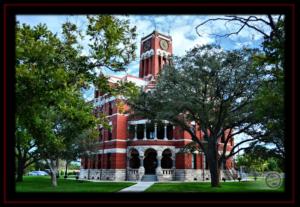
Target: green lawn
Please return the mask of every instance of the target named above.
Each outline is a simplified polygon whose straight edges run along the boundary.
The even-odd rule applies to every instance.
[[[221,187],[216,188],[212,188],[210,183],[208,182],[203,183],[193,182],[168,183],[156,183],[146,190],[146,192],[283,192],[284,190],[284,184],[282,184],[280,188],[276,189],[272,189],[268,187],[265,183],[264,179],[263,178],[256,181],[231,182],[223,182],[221,183]]]
[[[49,176],[24,176],[24,182],[18,182],[16,186],[16,191],[19,192],[117,192],[122,189],[130,186],[136,183],[131,182],[91,182],[87,181],[79,182],[75,180],[66,180],[62,178],[58,179],[58,187],[51,187],[51,181]]]

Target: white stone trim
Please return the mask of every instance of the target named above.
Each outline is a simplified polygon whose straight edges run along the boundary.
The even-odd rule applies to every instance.
[[[153,145],[140,145],[138,146],[128,146],[127,149],[127,153],[129,153],[131,149],[136,149],[139,153],[140,156],[144,156],[145,151],[150,148],[154,149],[155,150],[156,150],[158,158],[160,156],[162,156],[162,152],[166,149],[170,149],[172,153],[172,156],[174,156],[175,152],[175,146],[169,146]],[[128,155],[129,157],[129,154]]]
[[[104,150],[102,149],[97,151],[97,154],[101,154],[114,153],[122,153],[126,154],[126,148],[111,148],[109,149],[104,149]]]
[[[170,56],[170,53],[166,51],[159,49],[157,49],[156,54],[159,56],[167,57]]]
[[[114,113],[114,114],[106,116],[108,118],[118,115],[128,116],[130,114],[124,114],[118,113]]]
[[[151,35],[145,39],[140,42],[143,43],[149,39],[150,39],[154,36],[152,35]]]
[[[190,139],[176,139],[178,140],[174,139],[173,141],[193,141]]]
[[[146,119],[140,119],[142,120],[138,120],[128,121],[128,124],[131,125],[143,124],[150,123],[150,120]],[[162,120],[162,123],[169,124],[167,123],[171,123],[170,122],[166,120]]]
[[[118,97],[113,96],[112,97],[106,98],[101,97],[97,98],[94,98],[93,103],[94,101],[94,106],[101,106],[105,104],[106,103],[113,101],[117,99],[121,99],[125,100],[127,99],[123,96],[116,96]]]
[[[132,125],[143,124],[147,123],[150,121],[147,119],[144,119],[140,120],[128,121],[128,124]]]
[[[170,41],[172,40],[164,36],[160,35],[158,35],[159,38],[164,39],[168,41]]]
[[[115,140],[104,141],[104,143],[118,142],[127,142],[127,140],[117,139],[113,139]]]
[[[141,54],[140,59],[142,60],[150,57],[154,55],[154,50],[152,49],[149,50]]]

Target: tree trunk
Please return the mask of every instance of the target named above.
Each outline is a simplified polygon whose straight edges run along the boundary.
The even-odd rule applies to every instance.
[[[69,175],[67,173],[68,165],[68,161],[66,159],[65,172],[65,176]]]
[[[220,187],[220,169],[218,163],[218,156],[217,145],[213,143],[209,143],[208,157],[208,161],[211,177],[211,186],[214,187]]]
[[[23,180],[24,168],[24,164],[22,158],[18,158],[18,162],[17,173],[17,177],[16,181],[18,182],[22,182]]]
[[[56,175],[57,177],[58,165],[58,159],[56,160],[50,160],[50,162],[48,162],[49,168],[50,166],[51,174],[51,182],[53,187],[56,187],[57,185],[57,179]]]
[[[56,172],[58,171],[53,171],[51,175],[51,182],[53,187],[56,187],[57,185],[57,181]]]

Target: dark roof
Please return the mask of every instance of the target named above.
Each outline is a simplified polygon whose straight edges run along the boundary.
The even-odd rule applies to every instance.
[[[155,30],[154,31],[146,36],[141,38],[141,40],[143,40],[147,38],[153,34],[158,34],[167,38],[172,39],[171,36],[163,34]]]

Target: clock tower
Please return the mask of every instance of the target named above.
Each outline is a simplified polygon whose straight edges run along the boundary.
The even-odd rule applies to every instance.
[[[149,79],[152,77],[156,78],[159,72],[160,72],[164,65],[169,64],[171,59],[172,53],[172,38],[169,36],[160,33],[154,30],[152,33],[142,38],[141,41],[140,61],[139,76],[140,78]]]

